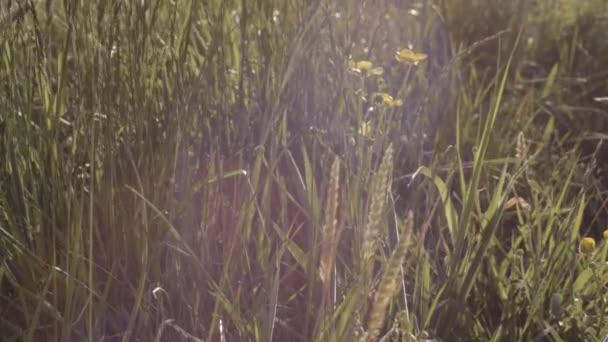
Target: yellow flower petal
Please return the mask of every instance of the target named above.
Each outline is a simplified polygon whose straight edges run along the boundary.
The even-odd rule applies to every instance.
[[[385,106],[391,108],[400,106],[403,104],[402,100],[398,99],[394,99],[390,94],[384,93],[376,93],[375,96],[380,99]]]
[[[381,94],[381,95],[383,103],[387,106],[391,106],[394,102],[394,100],[392,96],[388,94],[384,93]]]
[[[363,60],[355,63],[355,68],[363,72],[371,70],[373,68],[373,64],[369,61]]]
[[[380,76],[382,75],[384,71],[382,67],[374,67],[376,68],[372,68],[370,71],[371,74],[376,76]]]
[[[408,49],[400,49],[396,54],[395,56],[396,60],[402,63],[407,64],[417,65],[420,62],[426,60],[427,56],[426,54],[420,53],[415,52]]]
[[[596,247],[596,244],[594,239],[590,237],[586,237],[581,240],[580,245],[580,252],[584,254],[590,254],[594,252]]]
[[[608,240],[608,229],[603,232],[603,236],[604,240]]]

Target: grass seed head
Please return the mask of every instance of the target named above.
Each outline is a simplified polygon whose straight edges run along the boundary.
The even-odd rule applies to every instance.
[[[364,229],[363,245],[362,248],[364,273],[365,279],[370,280],[373,263],[373,259],[377,246],[376,240],[380,233],[382,218],[386,201],[387,183],[393,168],[393,148],[390,144],[385,153],[377,174],[373,182],[373,187],[371,203],[366,225]]]

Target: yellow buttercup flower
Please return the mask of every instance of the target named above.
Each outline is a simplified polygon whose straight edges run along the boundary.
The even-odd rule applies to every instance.
[[[375,67],[370,70],[370,74],[377,76],[379,76],[383,75],[384,69],[381,67]]]
[[[420,62],[426,60],[427,56],[426,54],[420,53],[415,52],[408,49],[400,49],[396,54],[395,56],[396,60],[404,64],[407,64],[416,65]]]
[[[381,93],[382,100],[384,104],[388,106],[394,102],[394,98],[391,95],[384,93],[382,95]]]
[[[590,254],[594,252],[596,248],[596,243],[594,239],[590,237],[586,237],[581,240],[580,245],[580,252],[584,254]]]
[[[402,105],[402,101],[398,99],[395,99],[390,95],[386,93],[381,93],[377,95],[379,95],[384,105],[390,108],[397,107]]]
[[[381,67],[374,67],[373,63],[367,60],[356,61],[350,60],[348,63],[350,70],[355,73],[362,74],[365,76],[371,75],[380,76],[384,73],[384,69]]]
[[[352,70],[356,72],[366,72],[370,71],[373,67],[373,66],[372,62],[365,60],[361,60],[363,61],[356,61],[358,62],[351,61],[350,60],[349,65],[351,69]]]
[[[603,232],[603,236],[604,240],[608,240],[608,229]]]
[[[360,70],[363,71],[368,71],[372,69],[373,68],[373,64],[369,61],[364,60],[357,62],[356,61],[355,67]]]

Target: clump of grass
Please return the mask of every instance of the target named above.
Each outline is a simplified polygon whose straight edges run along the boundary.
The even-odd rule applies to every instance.
[[[109,336],[125,340],[282,340],[311,341],[379,340],[598,340],[608,333],[606,241],[599,239],[605,221],[605,177],[595,171],[603,169],[605,105],[603,22],[606,6],[599,0],[557,8],[552,1],[490,1],[468,0],[385,3],[346,0],[307,2],[292,0],[179,2],[153,0],[115,3],[10,1],[0,5],[0,251],[0,338],[8,340],[98,340]]]

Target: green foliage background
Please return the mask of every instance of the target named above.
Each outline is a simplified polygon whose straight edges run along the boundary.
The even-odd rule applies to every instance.
[[[429,1],[278,0],[14,1],[0,1],[0,335],[3,341],[172,340],[323,340],[599,341],[608,331],[606,243],[601,235],[607,224],[606,190],[608,185],[606,140],[608,91],[606,82],[608,6],[603,0]],[[397,62],[394,54],[403,47],[428,56],[418,65]],[[581,236],[595,237],[596,250],[588,255],[578,250]],[[370,61],[383,75],[353,70],[351,62]],[[377,93],[389,94],[403,105],[388,106]]]

